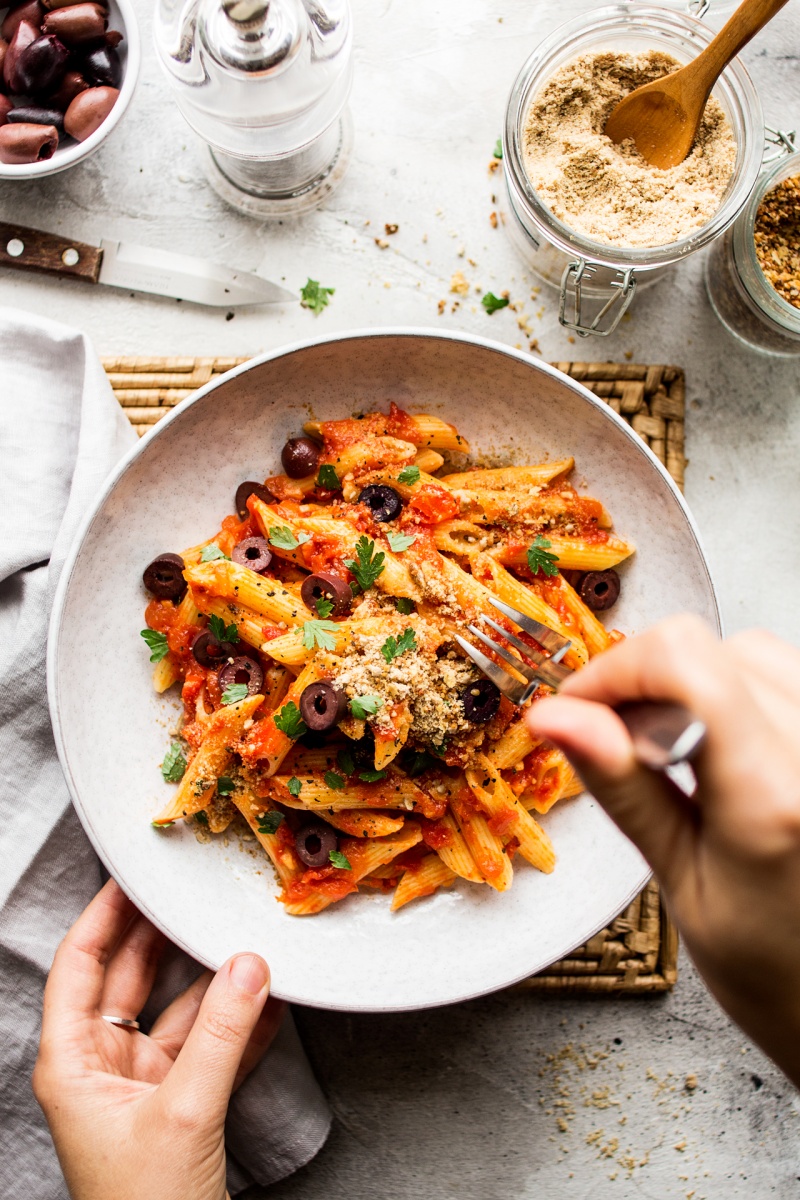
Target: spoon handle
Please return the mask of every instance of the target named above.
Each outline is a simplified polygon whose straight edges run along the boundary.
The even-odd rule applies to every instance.
[[[699,76],[707,80],[709,93],[720,73],[735,56],[789,0],[744,0],[739,6],[706,49],[693,62]]]

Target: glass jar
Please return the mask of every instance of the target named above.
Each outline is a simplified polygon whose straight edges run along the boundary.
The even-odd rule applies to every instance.
[[[730,333],[743,344],[765,354],[785,357],[800,356],[800,309],[788,303],[772,286],[763,274],[756,255],[754,233],[757,211],[765,195],[786,179],[800,174],[800,152],[794,151],[794,134],[781,134],[786,153],[759,181],[743,212],[733,225],[712,247],[706,263],[706,289],[715,314]]]
[[[503,163],[510,208],[506,229],[532,269],[544,282],[561,288],[559,323],[582,336],[612,334],[638,288],[652,284],[672,266],[717,238],[740,213],[758,176],[763,152],[763,120],[758,95],[747,71],[738,57],[724,70],[713,91],[733,130],[737,151],[735,169],[718,209],[707,223],[677,241],[656,247],[624,247],[596,242],[567,227],[539,198],[523,164],[523,134],[528,111],[535,96],[558,68],[583,54],[608,50],[637,53],[655,49],[670,54],[683,66],[705,48],[715,35],[696,18],[667,8],[624,2],[593,11],[563,25],[539,45],[524,64],[512,88],[507,106],[503,136]],[[586,316],[586,303],[599,311]]]

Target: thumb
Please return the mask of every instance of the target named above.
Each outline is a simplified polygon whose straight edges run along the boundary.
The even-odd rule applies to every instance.
[[[204,996],[194,1023],[174,1064],[162,1085],[164,1098],[195,1119],[201,1119],[206,1128],[222,1127],[241,1061],[268,997],[270,978],[268,964],[257,954],[240,954],[228,960],[214,976]]]

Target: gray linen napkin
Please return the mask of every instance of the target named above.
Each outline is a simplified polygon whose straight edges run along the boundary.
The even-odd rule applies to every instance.
[[[55,751],[46,702],[45,640],[52,595],[67,552],[86,507],[117,460],[137,440],[113,396],[100,363],[86,338],[79,332],[30,315],[0,308],[0,844],[0,1139],[0,1195],[5,1200],[64,1200],[67,1194],[45,1122],[31,1094],[30,1079],[38,1042],[42,989],[58,942],[103,881],[102,869],[73,811]],[[331,1115],[311,1071],[290,1015],[263,1062],[233,1098],[228,1118],[229,1186],[233,1195],[255,1180],[264,1186],[286,1176],[312,1158],[327,1137]],[[176,949],[169,957],[156,989],[162,1005],[201,970],[198,965]]]

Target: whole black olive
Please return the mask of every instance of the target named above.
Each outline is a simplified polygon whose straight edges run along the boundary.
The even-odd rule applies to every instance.
[[[79,72],[71,69],[66,72],[57,91],[48,97],[47,102],[50,106],[65,113],[75,96],[88,89],[89,85]]]
[[[320,732],[332,728],[347,713],[347,698],[345,693],[322,681],[307,685],[301,694],[299,704],[300,713],[309,729]]]
[[[247,500],[251,494],[254,494],[266,504],[272,504],[276,502],[276,498],[263,484],[252,481],[246,481],[238,486],[235,496],[235,505],[236,511],[240,518],[245,519],[250,515],[247,506]]]
[[[79,141],[84,141],[100,127],[114,106],[119,96],[118,90],[112,87],[92,87],[78,93],[69,104],[64,116],[64,128],[67,133]]]
[[[11,100],[0,92],[0,127],[6,124],[9,111],[12,111],[13,107]],[[2,46],[0,46],[0,57],[2,54]]]
[[[500,701],[500,693],[495,684],[485,677],[469,684],[461,693],[465,718],[473,724],[483,724],[489,721],[498,710]]]
[[[102,5],[87,0],[87,2],[62,7],[48,13],[42,25],[42,29],[45,34],[55,34],[66,44],[74,48],[104,37],[108,21],[108,12]],[[112,82],[103,78],[102,83]]]
[[[324,599],[331,601],[333,605],[330,616],[337,617],[342,616],[350,610],[353,598],[353,592],[348,583],[342,577],[332,573],[323,572],[310,574],[303,581],[301,588],[301,598],[308,609],[316,614],[316,601]]]
[[[221,642],[208,630],[204,630],[195,635],[191,647],[192,654],[197,662],[202,666],[209,668],[219,667],[228,659],[236,656],[236,647],[228,641]]]
[[[155,596],[160,599],[166,599],[177,600],[183,596],[187,586],[183,576],[185,565],[183,560],[178,554],[166,553],[156,557],[148,566],[143,573],[144,586]]]
[[[617,572],[613,568],[601,571],[594,571],[586,573],[579,587],[579,595],[586,605],[593,611],[604,611],[612,607],[620,596],[620,580]]]
[[[7,117],[8,123],[29,123],[56,127],[59,132],[63,132],[63,114],[58,110],[31,105],[23,105],[10,110]]]
[[[264,572],[270,565],[273,556],[267,540],[262,537],[254,536],[241,541],[232,549],[231,559],[238,564],[249,568],[259,574]]]
[[[219,671],[218,676],[219,685],[223,691],[229,686],[235,684],[246,684],[248,689],[247,694],[251,696],[260,693],[263,687],[264,673],[261,665],[256,659],[242,655],[236,657]]]
[[[367,505],[371,511],[373,518],[379,522],[387,522],[396,518],[402,510],[402,501],[400,495],[392,488],[386,485],[369,485],[362,490],[358,497],[358,501]]]
[[[298,857],[308,868],[319,868],[328,864],[330,853],[337,849],[337,837],[333,830],[328,826],[320,822],[312,822],[302,827],[295,835],[295,846]]]
[[[3,59],[3,78],[5,85],[5,90],[11,93],[18,93],[25,90],[22,79],[18,76],[18,66],[24,51],[40,38],[40,30],[28,20],[21,20],[7,47]]]
[[[37,0],[25,0],[25,2],[10,8],[0,26],[0,37],[10,42],[13,38],[21,22],[25,21],[34,26],[38,32],[46,14],[43,5]]]
[[[69,57],[69,51],[54,33],[48,33],[38,38],[21,51],[16,64],[16,90],[26,93],[35,94],[45,93],[58,87],[65,73]]]
[[[108,86],[118,88],[121,80],[121,63],[117,50],[107,45],[103,45],[87,54],[83,59],[83,73],[90,82],[102,86]]]
[[[281,461],[285,474],[293,479],[303,478],[316,472],[320,459],[320,446],[310,438],[306,437],[290,438],[284,445],[281,455]]]
[[[11,164],[24,164],[50,159],[58,146],[59,136],[58,131],[55,127],[28,123],[5,123],[0,128],[0,162]]]

